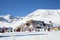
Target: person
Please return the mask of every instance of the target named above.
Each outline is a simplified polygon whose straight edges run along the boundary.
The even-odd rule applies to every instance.
[[[50,25],[49,23],[48,31],[51,31],[53,26],[53,25],[52,21],[49,21]]]
[[[45,23],[44,30],[45,32],[47,28],[47,25]]]
[[[4,27],[3,26],[2,33],[6,32],[6,28]]]
[[[18,27],[17,30],[17,32],[20,32],[20,27]]]
[[[48,28],[48,31],[50,31],[50,28]]]

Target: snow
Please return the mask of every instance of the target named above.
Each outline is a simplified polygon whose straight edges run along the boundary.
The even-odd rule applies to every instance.
[[[5,19],[5,20],[2,20],[0,22],[0,27],[10,27],[15,28],[19,25],[18,24],[17,22],[21,20],[21,19],[19,16],[17,20],[17,16],[15,19],[15,17],[13,18],[14,17],[9,14],[8,15],[4,15],[0,16],[0,17],[4,17],[2,18]],[[8,21],[4,21],[6,20],[7,20]],[[12,20],[11,18],[12,17]]]
[[[13,19],[13,21],[9,23],[7,22],[2,21],[2,23],[0,20],[0,27],[4,27],[3,26],[15,28],[21,25],[22,24],[26,23],[26,21],[33,20],[44,21],[45,23],[49,23],[49,21],[53,21],[51,22],[54,23],[54,26],[60,26],[60,9],[38,9],[32,12],[26,16],[21,18],[17,17],[20,19]],[[10,15],[0,16],[0,17],[4,17],[6,20],[11,21],[11,19],[9,19],[11,15],[9,14]]]
[[[43,10],[39,9],[35,11],[34,12],[29,14],[26,18],[37,20],[50,21],[58,23],[57,22],[59,23],[60,19],[60,17],[59,19],[60,15],[59,16],[58,11],[60,14],[60,10]]]
[[[0,27],[10,27],[15,28],[19,26],[24,24],[25,23],[27,22],[25,21],[32,20],[44,21],[45,23],[49,23],[49,21],[51,21],[55,24],[52,24],[57,27],[58,26],[60,26],[60,9],[38,9],[33,12],[24,17],[21,18],[21,20],[18,16],[17,18],[19,19],[13,19],[13,21],[9,23],[4,21],[0,21]],[[48,31],[44,32],[12,32],[0,33],[0,40],[60,40],[60,31],[53,31],[49,32]],[[2,17],[7,20],[10,21],[11,21],[10,16],[12,15],[8,14],[10,15],[0,16],[1,17]],[[32,27],[31,25],[30,27]]]
[[[57,31],[54,31],[50,32],[18,32],[6,33],[1,34],[0,32],[0,36],[2,35],[3,36],[10,36],[8,37],[0,37],[0,39],[1,40],[60,40],[60,32],[59,31],[55,32]]]
[[[25,21],[29,20],[33,20],[44,21],[45,23],[49,23],[49,21],[51,21],[55,24],[57,25],[55,26],[59,26],[60,24],[59,20],[60,22],[60,9],[38,9],[33,12],[27,15],[23,20]]]

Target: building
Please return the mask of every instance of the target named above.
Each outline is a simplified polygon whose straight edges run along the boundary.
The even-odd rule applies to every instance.
[[[44,23],[45,25],[44,21],[40,21],[34,20],[29,20],[31,21],[27,21],[26,24],[27,28],[31,30],[31,31],[35,30],[36,31],[41,31],[39,30],[44,28]]]
[[[8,27],[0,27],[0,33],[8,32],[12,32],[12,29],[14,28]]]

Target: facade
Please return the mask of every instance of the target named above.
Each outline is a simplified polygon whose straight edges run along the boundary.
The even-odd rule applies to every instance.
[[[41,27],[41,29],[43,25],[44,27],[44,22],[43,21],[39,21],[33,20],[32,23],[33,27]]]
[[[39,21],[33,20],[32,23],[33,26],[35,31],[42,31],[44,27],[44,22],[43,21]]]
[[[2,27],[4,28],[0,28],[0,33],[8,32],[12,32],[12,28],[10,27]]]
[[[32,25],[34,30],[37,31],[43,31],[41,30],[47,31],[51,31],[53,28],[53,24],[50,20],[49,23],[49,24],[44,23],[44,21],[39,21],[35,20],[31,20],[27,22],[31,25]]]

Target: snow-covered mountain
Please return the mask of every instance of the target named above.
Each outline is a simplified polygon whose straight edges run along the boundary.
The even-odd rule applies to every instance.
[[[8,22],[12,22],[15,21],[20,20],[20,17],[14,17],[11,15],[3,15],[5,16],[0,16],[0,21]]]
[[[33,12],[27,15],[23,20],[27,21],[28,20],[35,20],[44,21],[45,23],[49,23],[49,21],[53,21],[51,22],[55,24],[55,25],[59,25],[60,23],[60,9],[38,9]]]
[[[60,9],[38,9],[36,10],[33,12],[32,12],[26,16],[24,17],[14,17],[10,15],[0,16],[0,28],[1,26],[12,27],[10,26],[16,27],[22,24],[26,23],[26,21],[33,20],[44,21],[45,23],[49,23],[49,21],[53,21],[51,22],[55,24],[55,26],[60,25]]]
[[[24,18],[22,17],[15,17],[11,15],[2,15],[4,16],[0,16],[0,27],[16,27],[16,24],[14,24],[18,21],[22,20]]]

